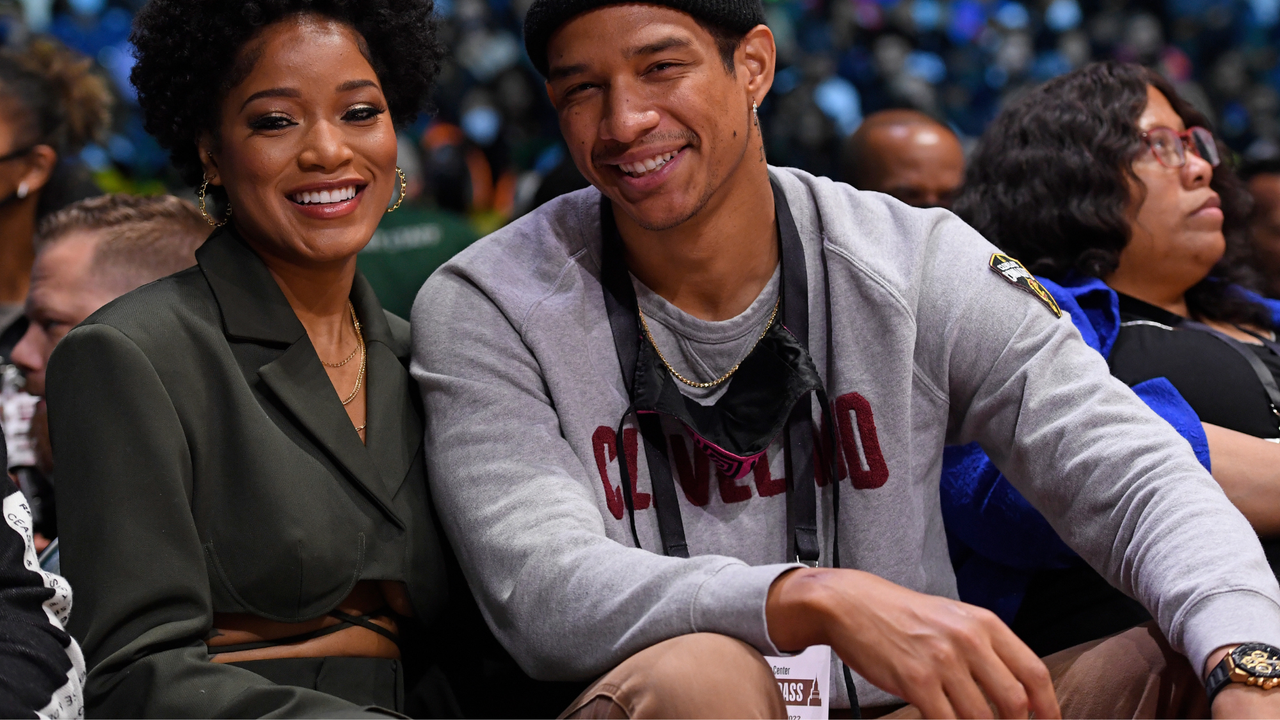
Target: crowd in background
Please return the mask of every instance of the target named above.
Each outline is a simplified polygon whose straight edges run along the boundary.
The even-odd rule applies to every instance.
[[[771,0],[765,8],[780,51],[780,72],[760,113],[772,163],[834,176],[840,143],[872,112],[893,107],[915,108],[947,122],[969,145],[1006,102],[1027,88],[1095,60],[1112,58],[1155,66],[1210,119],[1232,150],[1251,160],[1280,154],[1280,0],[780,0]],[[523,51],[519,29],[530,0],[441,0],[442,37],[451,51],[434,94],[434,113],[405,131],[404,143],[413,184],[410,197],[467,222],[476,234],[485,234],[532,207],[544,180],[558,169],[571,177],[554,179],[568,189],[585,185],[567,164],[555,118],[539,77]],[[144,132],[127,76],[133,61],[127,39],[132,15],[142,0],[0,0],[0,36],[7,44],[20,43],[32,32],[46,32],[97,60],[120,99],[112,131],[104,141],[87,146],[80,155],[102,190],[147,193],[181,189],[162,149]],[[466,229],[451,225],[449,236],[470,237]]]
[[[1257,354],[1266,365],[1260,375],[1219,373],[1263,402],[1255,383],[1274,389],[1280,374],[1280,309],[1244,287],[1280,300],[1280,0],[763,0],[777,44],[779,69],[757,118],[769,161],[882,191],[918,207],[947,207],[1050,284],[1025,284],[1059,317],[1064,309],[1112,370],[1189,442],[1230,498],[1257,531],[1273,568],[1280,566],[1280,517],[1269,490],[1276,478],[1233,470],[1271,468],[1279,389],[1257,408],[1258,430],[1243,421],[1242,405],[1194,394],[1201,376]],[[57,516],[64,517],[63,545],[73,547],[72,529],[98,525],[54,505],[50,420],[72,416],[47,410],[44,374],[55,344],[103,304],[194,262],[195,249],[233,214],[223,198],[191,186],[143,124],[130,33],[144,0],[0,0],[0,47],[0,87],[8,87],[0,162],[48,160],[36,186],[24,178],[0,205],[14,207],[36,194],[0,231],[7,239],[32,236],[0,255],[0,402],[12,476],[29,503],[31,540],[43,570],[59,572]],[[431,93],[430,112],[386,139],[384,159],[398,161],[397,212],[369,220],[357,261],[364,278],[348,303],[357,350],[325,367],[358,371],[346,406],[360,394],[365,375],[365,341],[395,345],[394,333],[359,318],[385,310],[406,319],[427,276],[457,252],[557,195],[588,185],[569,157],[540,75],[527,56],[521,30],[532,0],[435,0],[441,39],[448,52]],[[949,449],[943,474],[943,512],[962,599],[994,610],[1041,656],[1148,621],[1147,613],[1069,550],[1028,503],[984,503],[975,515],[977,491],[1020,499],[977,445]],[[1135,356],[1137,326],[1170,330],[1186,319],[1137,302],[1145,277],[1160,258],[1119,255],[1129,244],[1135,207],[1170,221],[1154,238],[1176,247],[1183,216],[1164,211],[1189,192],[1209,193],[1216,199],[1199,207],[1226,216],[1226,259],[1190,268],[1194,287],[1173,289],[1191,319],[1177,341],[1208,341],[1226,360],[1179,347]],[[1127,87],[1128,101],[1097,102],[1110,124],[1072,126],[1064,107],[1089,105],[1095,87]],[[215,232],[200,266],[213,276],[233,247],[230,228]],[[1112,176],[1145,166],[1147,195],[1133,207]],[[219,629],[204,643],[227,663],[262,649],[223,638]],[[1126,146],[1112,159],[1090,144],[1119,126]],[[1125,361],[1145,372],[1154,358],[1186,361],[1176,368],[1124,375]],[[990,267],[1017,285],[1016,261],[997,254]],[[139,84],[149,114],[158,94],[153,50],[151,91]],[[92,473],[58,460],[62,477],[88,478]],[[46,122],[55,94],[66,108],[59,122]],[[523,672],[496,665],[478,683]],[[1009,548],[1037,556],[1035,565],[1000,554]],[[1072,183],[1071,152],[1089,157],[1075,168],[1085,180]],[[361,292],[378,296],[378,312],[365,312]],[[150,120],[153,132],[192,125]],[[1147,147],[1132,158],[1134,124]],[[222,263],[243,270],[247,256],[231,254]],[[130,466],[128,472],[164,480],[165,473]],[[1027,157],[1048,158],[1026,179]],[[370,604],[354,620],[385,617]],[[147,67],[145,38],[139,41],[139,71]],[[85,671],[75,649],[67,673]],[[254,209],[237,204],[235,217],[243,221]],[[1258,202],[1251,208],[1235,169]],[[1155,182],[1177,176],[1185,187]],[[34,92],[36,75],[49,93]]]

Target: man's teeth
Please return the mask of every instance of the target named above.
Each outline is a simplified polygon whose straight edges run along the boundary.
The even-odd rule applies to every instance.
[[[668,153],[633,163],[624,163],[617,166],[625,173],[633,177],[639,177],[652,172],[662,167],[673,158],[678,153],[674,151]]]
[[[355,197],[357,193],[355,185],[349,187],[326,191],[298,193],[292,196],[294,202],[300,204],[329,204],[347,201]]]

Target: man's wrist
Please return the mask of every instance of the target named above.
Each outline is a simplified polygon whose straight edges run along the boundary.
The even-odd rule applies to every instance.
[[[1215,667],[1217,667],[1228,654],[1238,646],[1238,644],[1233,644],[1218,648],[1209,655],[1204,668],[1202,670],[1201,676],[1202,680],[1206,680]]]
[[[798,568],[780,575],[770,587],[766,604],[766,618],[770,639],[781,652],[799,652],[812,645],[829,644],[825,634],[830,594],[822,577],[828,570],[817,568]]]

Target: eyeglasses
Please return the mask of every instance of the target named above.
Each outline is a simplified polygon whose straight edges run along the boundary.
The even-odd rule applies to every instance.
[[[1218,167],[1221,161],[1217,146],[1212,134],[1209,130],[1197,126],[1180,133],[1168,127],[1157,127],[1141,134],[1142,139],[1147,143],[1156,159],[1164,166],[1175,169],[1184,167],[1187,162],[1186,151],[1189,146],[1191,151],[1208,162],[1213,167]]]

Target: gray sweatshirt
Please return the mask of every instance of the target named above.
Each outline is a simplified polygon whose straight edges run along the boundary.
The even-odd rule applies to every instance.
[[[990,269],[994,247],[946,210],[921,210],[792,169],[773,168],[802,237],[810,292],[810,351],[827,387],[838,432],[840,562],[921,592],[957,597],[940,511],[939,486],[943,446],[976,441],[1073,549],[1151,612],[1168,638],[1198,669],[1218,646],[1249,640],[1280,645],[1280,590],[1251,528],[1197,461],[1188,443],[1110,374],[1103,358],[1084,343],[1070,320]],[[533,677],[549,679],[590,679],[647,646],[684,633],[715,632],[740,638],[766,654],[778,654],[766,628],[765,603],[769,584],[788,568],[783,454],[779,443],[749,478],[722,478],[678,426],[665,425],[691,559],[663,557],[644,456],[631,418],[619,439],[615,431],[628,403],[600,285],[600,194],[590,188],[557,200],[470,247],[429,278],[413,307],[413,371],[426,401],[426,459],[442,522],[487,620],[501,642]],[[772,299],[762,297],[741,317],[714,324],[692,318],[641,288],[642,309],[659,320],[658,341],[671,359],[704,378],[723,372],[761,329]],[[616,467],[620,440],[631,463],[640,549],[634,548]],[[832,485],[824,473],[819,494],[824,566],[831,564]],[[886,704],[894,699],[857,677],[862,705]],[[847,707],[843,683],[833,666],[834,707]]]

